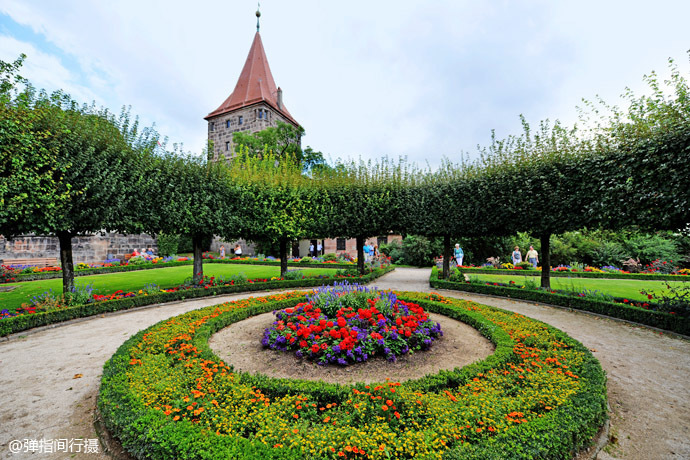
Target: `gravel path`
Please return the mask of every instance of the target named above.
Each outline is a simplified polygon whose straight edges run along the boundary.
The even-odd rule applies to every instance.
[[[38,454],[10,453],[10,441],[18,440],[96,439],[97,435],[93,426],[93,413],[103,364],[130,335],[163,319],[201,307],[262,294],[252,293],[173,303],[100,317],[16,337],[0,342],[0,459],[49,458],[106,459],[105,454],[75,453],[79,442],[75,442],[72,453]],[[671,337],[651,330],[593,316],[536,304],[448,291],[443,291],[443,295],[463,298],[521,313],[560,328],[592,350],[608,374],[609,401],[612,409],[612,434],[618,439],[599,454],[598,459],[690,459],[690,341]],[[397,269],[371,284],[386,289],[429,291],[429,269]]]

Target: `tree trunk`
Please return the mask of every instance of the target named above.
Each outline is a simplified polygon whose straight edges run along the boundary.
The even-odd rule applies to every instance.
[[[357,252],[357,265],[358,271],[360,275],[364,275],[364,265],[365,259],[363,247],[365,238],[364,236],[356,236]]]
[[[69,232],[57,232],[57,236],[60,244],[60,257],[62,269],[63,287],[63,294],[68,295],[74,291],[74,271],[72,245],[72,234]]]
[[[193,271],[194,269],[193,278],[193,283],[196,284],[200,282],[203,278],[203,258],[202,256],[203,252],[202,243],[203,239],[203,235],[198,235],[196,234],[192,236],[193,252]]]
[[[443,279],[448,279],[450,275],[450,268],[451,248],[450,235],[444,235],[443,248],[443,273],[442,275]]]
[[[283,238],[279,238],[280,264],[280,276],[283,277],[288,270],[288,241]]]
[[[550,289],[550,271],[551,267],[550,262],[550,239],[551,233],[545,233],[540,236],[541,248],[541,264],[542,268],[541,279],[541,287],[545,289]]]

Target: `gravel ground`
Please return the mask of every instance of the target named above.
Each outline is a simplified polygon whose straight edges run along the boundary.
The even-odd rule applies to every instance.
[[[0,343],[0,459],[59,458],[95,459],[108,458],[104,454],[76,453],[77,441],[72,453],[36,454],[10,453],[11,440],[96,439],[97,435],[93,426],[93,414],[103,364],[128,337],[156,322],[200,307],[251,296],[247,294],[173,303],[95,318],[13,337]],[[521,313],[563,330],[592,350],[608,374],[613,440],[599,455],[598,459],[690,459],[690,341],[673,337],[645,328],[633,326],[617,321],[532,303],[447,291],[443,295],[463,298]],[[397,269],[371,284],[383,289],[428,291],[429,269]]]

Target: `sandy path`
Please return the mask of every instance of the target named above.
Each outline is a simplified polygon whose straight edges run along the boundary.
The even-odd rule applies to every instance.
[[[92,439],[97,437],[93,425],[93,411],[103,364],[130,335],[161,320],[197,308],[251,295],[247,294],[180,302],[107,316],[45,330],[0,342],[0,458],[108,458],[102,454],[12,454],[9,449],[9,441],[19,439]],[[444,295],[465,298],[521,313],[559,327],[594,351],[609,376],[609,397],[612,410],[612,432],[619,442],[599,453],[599,459],[690,459],[690,342],[611,320],[530,303],[445,291]],[[428,291],[429,270],[398,269],[371,284],[382,288]]]

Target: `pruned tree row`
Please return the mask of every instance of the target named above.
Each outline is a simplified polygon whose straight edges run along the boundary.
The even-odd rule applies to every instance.
[[[480,150],[477,161],[447,162],[435,172],[385,158],[375,163],[346,163],[306,170],[286,149],[275,156],[271,150],[254,144],[253,149],[262,152],[225,165],[166,150],[153,130],[140,130],[125,111],[118,117],[105,110],[79,105],[64,95],[38,93],[17,75],[22,58],[12,64],[0,63],[0,233],[8,237],[26,233],[56,235],[60,241],[65,293],[73,288],[71,237],[102,231],[188,234],[194,243],[194,278],[203,277],[202,240],[214,235],[278,243],[281,253],[281,272],[286,272],[289,242],[300,238],[357,238],[359,269],[364,270],[362,249],[365,238],[393,231],[445,238],[444,273],[447,277],[452,238],[463,237],[501,236],[527,231],[540,236],[543,267],[549,267],[549,236],[584,227],[619,229],[633,225],[650,230],[685,229],[690,221],[690,99],[686,80],[674,70],[670,85],[674,92],[670,95],[660,90],[654,75],[648,78],[654,94],[637,98],[630,94],[630,108],[624,113],[614,108],[590,130],[584,132],[545,120],[534,130],[523,118],[523,133],[493,142]],[[549,287],[549,269],[543,269],[542,286]]]

